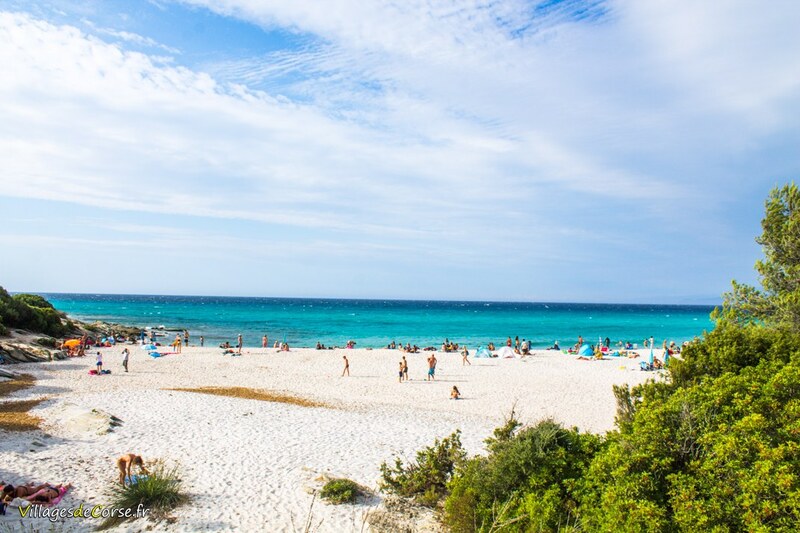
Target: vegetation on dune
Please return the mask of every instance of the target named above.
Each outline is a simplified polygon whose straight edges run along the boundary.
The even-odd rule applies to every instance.
[[[427,447],[417,452],[416,461],[405,465],[400,457],[395,457],[395,466],[391,467],[384,462],[381,466],[382,489],[400,496],[408,497],[423,505],[433,506],[446,494],[447,486],[457,466],[461,465],[467,456],[460,441],[460,431],[456,431],[451,435],[441,440],[436,440],[433,446]]]
[[[17,294],[12,296],[0,286],[0,335],[8,334],[8,328],[16,328],[38,333],[42,333],[54,337],[60,337],[70,332],[71,326],[66,319],[64,314],[56,310],[47,300],[40,296],[29,294]]]
[[[329,481],[324,485],[320,493],[320,497],[330,503],[335,504],[356,503],[360,497],[363,497],[366,493],[365,489],[358,484],[351,480],[343,478],[337,478]]]
[[[763,288],[758,289],[734,282],[732,291],[724,296],[723,306],[713,314],[715,329],[684,349],[681,359],[672,359],[666,380],[633,387],[614,387],[618,410],[615,430],[603,436],[588,435],[547,420],[523,429],[513,417],[487,441],[487,456],[449,461],[435,461],[441,442],[419,453],[417,463],[382,468],[385,490],[408,496],[425,495],[426,503],[442,505],[445,524],[454,532],[497,531],[610,531],[651,532],[696,531],[796,531],[800,518],[800,192],[794,184],[773,191],[768,198],[760,243],[766,256],[756,264]]]
[[[180,505],[188,501],[188,496],[182,491],[182,482],[179,477],[177,467],[167,467],[163,462],[157,462],[150,469],[149,475],[138,478],[137,482],[125,486],[115,485],[111,506],[119,511],[129,510],[130,517],[126,517],[120,513],[105,520],[100,528],[104,529],[111,528],[136,517],[137,512],[147,510],[147,518],[158,521],[168,518],[170,512]]]

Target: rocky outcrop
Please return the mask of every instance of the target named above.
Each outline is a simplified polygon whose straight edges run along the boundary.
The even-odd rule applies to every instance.
[[[26,342],[21,342],[15,339],[2,339],[0,342],[0,364],[9,364],[50,361],[60,359],[64,359],[67,357],[65,352],[59,350],[46,348]]]

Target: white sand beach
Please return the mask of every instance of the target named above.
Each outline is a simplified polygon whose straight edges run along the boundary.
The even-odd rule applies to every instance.
[[[296,349],[282,354],[273,349],[247,349],[235,358],[216,348],[185,347],[182,354],[153,359],[137,347],[131,347],[130,373],[122,371],[120,347],[103,349],[106,368],[113,370],[109,376],[88,375],[95,362],[92,356],[51,363],[15,365],[12,370],[36,376],[35,387],[12,394],[12,399],[50,398],[31,412],[45,420],[42,431],[18,433],[0,430],[0,479],[74,484],[60,505],[66,507],[105,505],[117,474],[114,463],[121,454],[132,452],[180,466],[181,478],[192,501],[174,511],[175,522],[157,526],[163,531],[301,531],[321,475],[347,477],[368,487],[377,488],[380,464],[396,455],[411,459],[417,450],[460,428],[463,442],[469,453],[482,453],[483,441],[515,405],[518,417],[528,425],[548,417],[586,431],[603,432],[613,428],[615,407],[612,384],[638,384],[658,375],[637,370],[641,359],[613,358],[600,361],[579,361],[576,356],[543,350],[523,359],[471,359],[472,366],[462,366],[461,355],[437,353],[436,382],[425,381],[428,353],[408,354],[411,381],[398,383],[397,372],[402,352],[385,350],[328,350]],[[366,504],[334,506],[317,500],[312,512],[317,531],[361,531],[364,514],[381,502],[379,497]],[[167,390],[175,387],[244,387],[287,393],[331,406],[313,407]],[[108,432],[99,431],[90,410],[98,409],[122,419],[122,425]],[[65,519],[58,530],[81,531],[97,524],[78,519]],[[17,527],[21,519],[14,508],[0,520],[0,527]],[[140,519],[118,530],[141,531],[152,524]],[[350,359],[350,377],[340,377],[344,354]],[[464,396],[456,402],[448,398],[454,384]]]

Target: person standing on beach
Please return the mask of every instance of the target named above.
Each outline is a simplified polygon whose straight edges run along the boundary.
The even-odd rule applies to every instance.
[[[408,381],[409,377],[408,376],[408,366],[407,361],[405,356],[403,356],[402,359],[402,367],[403,379],[407,381]]]
[[[349,361],[346,355],[344,357],[343,355],[344,364],[344,368],[342,373],[342,377],[346,376],[344,375],[350,376],[349,365]]]
[[[268,344],[268,339],[267,335],[264,335],[262,338],[262,348],[267,348]]]
[[[129,352],[128,348],[124,348],[122,354],[123,355],[122,366],[124,367],[126,374],[128,371],[128,366]]]
[[[182,342],[180,336],[180,334],[176,334],[175,340],[173,342],[173,347],[176,353],[180,354],[182,351],[181,346],[182,348]]]
[[[466,345],[463,347],[462,356],[462,366],[469,365],[471,366],[471,362],[468,359],[469,352]]]
[[[98,351],[97,353],[96,366],[96,370],[98,375],[102,373],[102,371],[103,361],[101,352]]]
[[[204,345],[204,336],[200,336],[200,347],[203,347]]]
[[[512,341],[510,335],[507,339],[506,344],[509,347],[513,346],[512,345]]]
[[[402,360],[401,362],[400,360],[399,365],[398,381],[400,384],[403,380],[404,364]]]
[[[243,338],[241,334],[239,334],[237,338],[237,353],[241,354],[243,343]]]
[[[435,369],[437,360],[433,352],[428,359],[429,368],[427,378],[428,381],[435,380]]]
[[[188,347],[189,346],[189,342],[190,336],[188,330],[184,330],[184,345]]]

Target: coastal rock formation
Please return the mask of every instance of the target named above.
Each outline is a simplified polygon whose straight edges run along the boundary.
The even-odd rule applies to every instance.
[[[50,361],[60,359],[64,359],[68,356],[62,351],[53,349],[49,349],[16,339],[11,338],[0,341],[0,364],[9,364]]]

